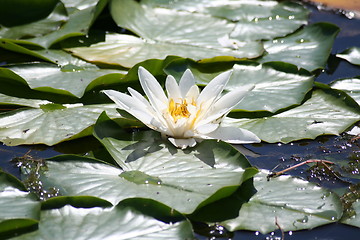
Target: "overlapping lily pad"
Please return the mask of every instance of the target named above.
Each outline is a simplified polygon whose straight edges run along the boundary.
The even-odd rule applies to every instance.
[[[360,48],[358,47],[354,47],[350,48],[341,53],[335,55],[338,57],[346,60],[353,64],[358,65],[360,65]]]
[[[133,198],[144,198],[156,200],[182,213],[191,213],[199,206],[231,194],[241,183],[255,174],[256,170],[252,168],[244,156],[227,144],[214,141],[205,141],[194,148],[185,151],[177,149],[167,142],[161,139],[160,135],[153,131],[148,131],[136,133],[127,133],[117,126],[113,121],[105,120],[104,115],[96,125],[95,132],[98,139],[102,142],[109,152],[120,165],[122,169],[89,159],[80,161],[72,160],[71,156],[52,160],[47,162],[48,170],[45,174],[44,181],[47,185],[57,186],[60,190],[61,194],[73,196],[86,195],[94,196],[105,199],[115,205],[124,199]]]
[[[292,2],[262,1],[252,0],[254,1],[233,1],[229,0],[223,1],[210,1],[198,0],[194,1],[190,0],[178,1],[164,1],[162,0],[152,1],[142,1],[142,3],[148,6],[169,8],[188,11],[191,12],[200,12],[211,15],[216,17],[225,18],[235,23],[236,25],[230,37],[242,41],[266,39],[270,39],[277,37],[284,36],[294,31],[302,25],[307,23],[308,10],[300,4]]]
[[[0,27],[0,37],[3,38],[15,39],[28,38],[33,38],[45,35],[55,31],[59,29],[64,22],[68,20],[68,18],[65,6],[60,2],[55,6],[55,7],[50,15],[43,19],[33,22],[21,25],[9,27]],[[12,11],[9,8],[8,11]],[[22,18],[19,15],[18,18]]]
[[[317,23],[315,24],[309,25],[294,33],[285,37],[264,42],[264,47],[267,53],[259,60],[260,62],[277,61],[281,61],[294,64],[301,68],[307,69],[309,72],[320,68],[324,68],[330,53],[335,37],[339,31],[338,27],[329,23]]]
[[[11,146],[23,144],[40,144],[53,145],[67,139],[73,139],[91,134],[90,130],[85,131],[94,124],[100,113],[106,110],[110,117],[119,117],[115,109],[115,104],[104,104],[92,105],[72,104],[63,105],[59,104],[50,103],[41,105],[38,108],[14,110],[0,114],[0,140],[7,145]]]
[[[73,65],[78,67],[87,68],[97,68],[96,65],[86,62],[78,58],[74,57],[70,54],[62,50],[48,49],[38,50],[34,50],[28,49],[20,45],[14,43],[10,40],[6,39],[2,39],[0,42],[0,47],[11,51],[32,56],[44,61],[59,65],[59,66],[63,67],[67,65]]]
[[[46,210],[41,212],[41,219],[39,225],[39,230],[12,238],[17,240],[34,239],[42,240],[49,239],[69,239],[76,240],[85,239],[89,240],[108,239],[179,239],[189,239],[193,237],[192,230],[190,223],[186,221],[171,224],[167,224],[142,214],[130,208],[116,207],[110,209],[94,208],[89,209],[83,208],[75,208],[69,205],[67,205],[60,209]]]
[[[30,44],[40,46],[44,48],[48,48],[55,43],[70,37],[86,35],[90,26],[107,2],[106,0],[93,0],[87,1],[78,0],[74,1],[64,1],[60,2],[51,14],[47,18],[34,22],[25,25],[21,25],[6,29],[4,27],[2,34],[0,31],[0,37],[11,39],[16,43],[23,44]]]
[[[313,139],[320,135],[329,134],[339,134],[355,123],[360,120],[360,112],[358,108],[349,106],[345,103],[341,97],[337,97],[332,94],[326,93],[321,90],[313,91],[312,97],[302,105],[270,117],[250,119],[237,119],[227,118],[224,123],[226,125],[236,126],[247,129],[251,131],[264,141],[273,143],[274,142],[281,142],[286,143],[297,140],[304,139]]]
[[[352,207],[354,211],[354,215],[349,218],[342,221],[343,223],[351,225],[356,227],[360,227],[360,202],[358,198],[352,205]]]
[[[33,107],[35,108],[40,106],[41,105],[49,104],[50,102],[46,100],[31,99],[27,99],[15,97],[10,96],[3,94],[0,93],[0,105],[16,105],[29,107]]]
[[[35,90],[53,93],[62,94],[73,96],[80,98],[82,97],[87,89],[88,85],[95,81],[100,82],[107,81],[111,83],[118,82],[124,75],[120,72],[116,70],[106,69],[99,69],[95,66],[86,69],[70,64],[60,67],[54,64],[42,63],[32,63],[30,64],[24,64],[9,66],[8,69],[9,69],[18,75],[18,78],[22,78],[22,81],[26,81],[30,88]]]
[[[30,192],[25,191],[25,187],[14,177],[4,172],[0,171],[0,233],[3,237],[3,234],[8,233],[14,230],[26,227],[37,224],[39,218],[40,206],[40,202],[36,199],[35,195],[28,193]]]
[[[114,19],[120,27],[127,28],[140,36],[138,37],[125,34],[108,34],[105,41],[88,47],[76,48],[69,49],[74,54],[89,61],[123,65],[125,67],[131,67],[137,63],[151,58],[162,59],[169,55],[192,58],[197,60],[207,58],[212,58],[218,56],[227,56],[231,59],[244,58],[252,58],[257,57],[262,54],[263,50],[262,44],[258,42],[239,42],[236,48],[232,47],[230,39],[224,42],[218,39],[228,36],[234,27],[233,23],[207,15],[190,13],[168,9],[145,7],[134,1],[123,0],[111,1],[111,12]]]
[[[358,77],[354,77],[356,78],[344,79],[338,80],[331,83],[330,86],[335,89],[343,90],[345,92],[350,96],[360,105],[360,78]]]
[[[249,202],[243,204],[240,210],[237,218],[229,220],[223,222],[224,226],[231,231],[242,229],[247,230],[259,231],[263,233],[267,233],[280,228],[285,231],[305,229],[313,228],[318,226],[336,221],[340,219],[342,214],[342,205],[339,197],[328,190],[319,187],[306,181],[288,176],[282,176],[268,181],[267,176],[270,172],[262,171],[254,177],[254,184],[257,191],[254,196],[250,198]]]

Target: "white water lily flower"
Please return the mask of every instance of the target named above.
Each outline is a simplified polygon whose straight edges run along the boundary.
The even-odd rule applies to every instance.
[[[189,146],[192,147],[196,145],[196,140],[201,139],[218,139],[229,143],[238,144],[260,142],[260,140],[256,135],[249,131],[244,129],[229,127],[221,127],[221,121],[241,100],[250,89],[240,89],[230,92],[223,96],[221,94],[231,75],[231,71],[224,72],[216,77],[200,92],[198,87],[195,83],[194,77],[190,70],[185,71],[178,84],[173,76],[169,75],[165,81],[167,96],[155,77],[144,68],[139,66],[138,73],[141,85],[148,99],[144,98],[140,93],[128,87],[129,95],[113,90],[106,90],[103,92],[121,108],[131,114],[150,128],[160,132],[176,147],[184,149]]]

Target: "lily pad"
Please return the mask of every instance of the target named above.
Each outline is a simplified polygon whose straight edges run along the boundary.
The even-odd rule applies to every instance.
[[[303,180],[289,176],[282,176],[268,180],[266,176],[270,173],[263,170],[254,177],[254,183],[257,193],[250,198],[249,202],[243,204],[239,212],[239,216],[233,219],[222,222],[221,224],[231,231],[240,230],[248,230],[259,231],[264,234],[280,228],[285,231],[289,231],[313,228],[322,225],[334,222],[340,219],[342,214],[342,205],[339,197],[330,191]]]
[[[349,106],[344,102],[343,98],[335,96],[330,93],[326,93],[321,90],[313,91],[312,97],[302,105],[270,117],[250,119],[240,119],[226,118],[223,125],[237,126],[251,131],[264,141],[272,143],[277,142],[287,143],[293,141],[303,139],[313,139],[320,135],[331,134],[339,134],[355,123],[360,120],[360,112],[358,108]]]
[[[89,68],[97,68],[96,65],[86,62],[78,58],[74,57],[70,54],[62,50],[47,49],[39,50],[31,50],[20,45],[13,43],[11,40],[7,39],[1,39],[0,43],[0,47],[15,52],[32,56],[48,62],[63,66],[70,65],[68,64]]]
[[[59,2],[58,0],[36,0],[30,2],[26,0],[17,0],[15,1],[2,1],[1,5],[0,14],[0,25],[4,26],[9,27],[26,24],[27,23],[37,21],[41,19],[45,18],[52,12],[55,7]]]
[[[113,117],[118,117],[115,104],[103,104],[93,105],[71,104],[65,105],[49,103],[50,104],[40,105],[39,108],[14,110],[0,114],[0,141],[7,145],[12,146],[23,144],[40,144],[53,145],[62,141],[76,138],[92,134],[87,129],[95,123],[100,113],[106,110],[109,115]]]
[[[302,25],[307,23],[307,19],[309,11],[301,4],[287,1],[280,2],[274,1],[260,1],[256,0],[250,1],[233,1],[229,0],[221,1],[188,0],[178,1],[165,1],[161,0],[151,1],[142,1],[143,5],[154,7],[161,7],[187,11],[192,12],[199,12],[212,15],[216,17],[225,18],[235,23],[236,25],[230,37],[242,41],[268,39],[276,37],[284,36],[294,31]]]
[[[93,196],[105,199],[115,205],[123,200],[131,198],[142,198],[151,199],[162,203],[182,213],[191,213],[200,205],[205,205],[210,202],[231,194],[241,183],[255,174],[256,170],[252,168],[244,156],[228,144],[214,141],[205,141],[189,151],[179,150],[163,140],[157,132],[151,131],[127,133],[112,121],[97,122],[95,129],[97,137],[123,169],[90,159],[72,160],[71,156],[64,158],[55,158],[47,161],[48,170],[43,177],[43,181],[47,186],[56,186],[62,195],[79,196],[84,195]]]
[[[98,208],[77,208],[67,205],[60,209],[47,210],[41,211],[41,219],[39,225],[39,230],[19,236],[13,239],[23,240],[28,239],[36,239],[40,240],[51,239],[70,239],[75,240],[86,239],[90,240],[107,239],[185,239],[193,238],[192,229],[190,223],[186,221],[171,224],[167,224],[142,214],[130,208],[116,207],[108,209]]]
[[[167,56],[172,55],[183,57],[192,58],[196,60],[213,58],[219,56],[229,56],[229,59],[248,58],[252,58],[257,57],[262,54],[263,48],[261,42],[247,42],[239,43],[235,49],[222,41],[220,39],[229,35],[235,25],[223,19],[216,18],[207,15],[178,11],[170,9],[145,7],[134,1],[117,0],[111,2],[111,13],[116,23],[120,26],[128,29],[139,35],[139,37],[125,34],[107,34],[105,42],[98,43],[89,47],[69,48],[68,50],[77,56],[92,62],[101,62],[111,64],[118,64],[129,68],[140,62],[150,59],[163,59]]]
[[[284,63],[270,63],[260,64],[253,62],[245,61],[247,62],[239,62],[232,67],[233,72],[228,83],[225,87],[225,91],[232,91],[238,88],[243,88],[247,89],[252,86],[256,87],[248,93],[244,98],[232,111],[264,111],[275,112],[283,108],[302,103],[306,93],[312,89],[313,81],[313,76],[308,72],[304,70],[299,71],[296,66]],[[166,73],[173,76],[178,79],[183,74],[178,71],[184,68],[190,68],[195,77],[197,84],[206,85],[212,79],[222,72],[202,72],[202,70],[210,68],[190,60],[180,60],[171,62],[165,69]]]
[[[358,65],[360,65],[360,48],[358,47],[354,47],[350,48],[341,53],[335,55],[338,57],[346,60],[353,64]]]
[[[345,92],[350,96],[360,105],[360,78],[358,77],[354,78],[337,80],[331,83],[330,85],[333,89],[337,89],[341,90]]]
[[[21,25],[10,27],[9,28],[5,27],[0,27],[0,37],[3,38],[15,39],[28,38],[33,38],[48,34],[59,29],[64,22],[68,20],[68,18],[65,6],[60,2],[59,2],[54,9],[46,18],[33,22]],[[10,8],[8,11],[12,11]]]
[[[3,94],[0,93],[0,105],[15,105],[31,107],[36,108],[36,107],[40,107],[40,105],[43,105],[52,103],[46,100],[30,99],[29,99],[14,97]]]
[[[89,84],[96,81],[100,81],[99,77],[103,83],[105,79],[111,83],[116,82],[124,76],[120,71],[108,69],[99,69],[96,67],[87,68],[87,69],[70,64],[60,67],[56,65],[47,63],[32,63],[28,64],[22,64],[7,67],[15,73],[25,81],[26,81],[30,88],[36,90],[40,91],[73,96],[80,98],[83,96]]]
[[[37,224],[39,218],[40,208],[40,202],[36,199],[35,195],[28,193],[30,192],[25,191],[25,187],[14,177],[4,172],[0,171],[0,232],[3,236],[4,233],[8,233],[14,230],[18,230],[20,228],[25,228]]]
[[[267,53],[259,59],[260,62],[279,61],[287,62],[296,65],[300,68],[303,68],[309,71],[313,71],[319,68],[324,68],[330,53],[335,38],[340,29],[336,26],[328,23],[317,23],[305,27],[302,29],[288,36],[264,42],[264,47]]]
[[[351,217],[342,221],[342,223],[343,223],[357,227],[360,227],[360,202],[358,198],[352,205],[353,210],[354,208],[355,214]]]
[[[34,27],[26,25],[19,30],[13,33],[13,29],[8,30],[6,35],[4,34],[3,38],[14,39],[13,42],[23,45],[31,44],[43,47],[44,48],[48,48],[55,43],[70,37],[86,35],[90,26],[102,9],[103,9],[107,2],[106,0],[91,0],[89,1],[78,0],[74,1],[61,1],[65,4],[60,4],[62,7],[61,11],[67,13],[66,19],[61,18],[61,27],[58,26],[47,33],[43,32],[31,38],[23,38],[28,35],[26,31]],[[34,25],[38,28],[44,27],[48,28],[49,24],[46,22],[50,20],[47,18],[37,22],[29,23]],[[60,11],[57,7],[55,10]],[[56,16],[60,15],[55,12]]]
[[[245,96],[243,100],[236,106],[234,110],[239,110],[256,111],[263,110],[272,112],[276,112],[280,109],[288,107],[296,104],[300,104],[304,98],[306,93],[311,90],[313,83],[313,76],[306,72],[300,72],[294,69],[293,66],[284,64],[281,70],[272,67],[271,64],[266,64],[254,66],[240,65],[237,64],[233,66],[234,71],[225,89],[231,91],[237,88],[252,85],[256,87]]]

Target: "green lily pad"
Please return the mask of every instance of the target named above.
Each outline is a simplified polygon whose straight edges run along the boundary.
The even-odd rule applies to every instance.
[[[260,62],[279,61],[287,62],[296,65],[300,68],[303,68],[309,71],[315,70],[319,68],[324,68],[330,53],[335,38],[340,29],[336,26],[328,23],[317,23],[305,27],[302,29],[288,36],[264,42],[264,47],[267,53],[259,59]]]
[[[313,228],[322,225],[334,222],[340,219],[342,214],[342,205],[339,197],[330,191],[303,180],[289,176],[282,176],[268,180],[266,176],[270,173],[263,170],[254,177],[254,184],[257,191],[254,196],[250,198],[249,202],[243,204],[239,212],[239,216],[233,219],[222,222],[221,224],[231,231],[240,230],[248,230],[259,231],[264,234],[280,228],[285,231],[289,231]]]
[[[4,172],[0,171],[0,234],[8,233],[15,230],[19,231],[19,228],[25,228],[37,224],[39,218],[40,208],[40,202],[36,199],[35,195],[29,193],[25,191],[25,187],[14,177]]]
[[[187,11],[192,12],[199,12],[212,15],[216,17],[225,18],[237,24],[230,36],[238,40],[242,41],[266,39],[270,39],[277,37],[284,36],[294,31],[302,25],[307,23],[308,13],[310,12],[302,5],[294,2],[260,1],[256,0],[250,1],[230,1],[232,0],[221,1],[187,0],[179,1],[147,0],[142,2],[144,5],[154,7],[161,7]]]
[[[118,117],[115,104],[81,105],[83,104],[69,104],[65,105],[48,103],[50,104],[40,105],[39,108],[14,110],[0,114],[0,141],[7,145],[12,146],[23,144],[40,144],[53,145],[62,141],[85,136],[91,134],[90,130],[87,129],[94,124],[100,113],[106,110],[109,115],[113,117]]]
[[[284,63],[270,63],[260,64],[253,62],[245,61],[247,62],[240,62],[232,67],[233,72],[228,83],[225,87],[225,91],[231,91],[240,88],[247,88],[255,86],[233,110],[234,111],[244,110],[249,111],[264,111],[275,112],[283,108],[298,104],[302,102],[306,93],[312,89],[313,81],[313,76],[308,72],[304,70],[298,70],[296,66]],[[222,72],[201,72],[205,69],[212,69],[210,65],[208,67],[190,60],[178,60],[170,63],[165,69],[166,73],[179,79],[182,74],[182,70],[188,68],[193,72],[197,84],[204,85],[208,84],[213,78]]]
[[[345,92],[350,96],[360,105],[360,77],[356,77],[356,78],[345,79],[337,80],[333,82],[330,84],[331,88],[341,90]]]
[[[280,109],[288,107],[296,104],[300,104],[304,98],[307,92],[311,90],[313,83],[313,76],[306,72],[301,72],[293,68],[293,66],[284,64],[280,69],[273,68],[270,64],[265,64],[254,66],[240,65],[234,65],[234,71],[225,89],[231,91],[240,87],[253,85],[256,87],[245,96],[243,100],[236,106],[234,110],[239,110],[256,111],[263,110],[272,112],[276,112]]]
[[[360,202],[358,198],[352,205],[352,207],[355,212],[355,214],[349,218],[343,220],[342,223],[343,223],[357,227],[360,227]]]
[[[104,209],[102,208],[77,208],[67,205],[60,209],[47,210],[41,211],[41,218],[38,230],[27,234],[21,235],[13,239],[23,240],[28,239],[36,239],[40,240],[51,239],[70,239],[75,240],[86,239],[90,240],[107,239],[189,239],[193,238],[192,228],[190,223],[186,221],[179,222],[172,224],[167,224],[142,214],[130,208],[118,207]]]
[[[64,22],[68,20],[68,18],[65,6],[60,2],[59,2],[51,13],[45,18],[37,21],[24,24],[7,28],[8,27],[0,27],[0,37],[3,38],[16,39],[29,38],[33,38],[45,35],[50,33],[59,29]],[[12,11],[10,8],[8,11]]]
[[[60,189],[60,194],[68,196],[80,196],[84,195],[98,197],[106,200],[115,205],[123,200],[131,198],[143,198],[155,200],[182,213],[191,213],[200,205],[205,205],[210,202],[229,195],[244,181],[254,175],[258,171],[252,168],[244,156],[228,144],[214,141],[205,141],[190,150],[185,151],[177,149],[162,139],[158,133],[153,131],[142,131],[138,133],[126,133],[115,123],[108,120],[104,122],[98,122],[94,130],[97,137],[119,164],[122,169],[90,159],[73,160],[71,156],[60,158],[48,159],[47,164],[48,169],[42,179],[47,186],[55,186]]]
[[[40,105],[48,104],[52,102],[50,102],[46,100],[30,99],[29,99],[14,97],[3,94],[0,93],[0,105],[16,105],[30,107],[37,108],[35,107],[40,107]]]
[[[30,23],[32,26],[25,25],[16,27],[6,30],[5,34],[0,34],[0,37],[11,39],[16,43],[23,45],[27,45],[30,44],[43,47],[44,48],[48,48],[55,43],[67,38],[86,35],[92,23],[96,18],[97,16],[105,6],[107,2],[106,0],[92,0],[88,1],[78,0],[73,1],[61,1],[65,4],[60,4],[58,8],[55,8],[54,12],[48,16],[56,15],[55,22],[57,25],[60,18],[61,26],[53,27],[52,29],[48,29],[51,25],[47,22],[55,20],[47,18],[36,22]],[[40,29],[45,28],[48,32],[42,32],[36,35],[36,37],[26,38],[24,37],[28,35],[27,31],[32,30],[35,27]],[[68,14],[64,20],[64,17],[59,13],[64,14],[63,13]],[[13,28],[22,28],[17,30]],[[58,15],[63,17],[61,18]]]
[[[47,49],[41,50],[31,50],[15,43],[8,39],[1,39],[0,43],[0,47],[15,52],[32,56],[48,62],[50,62],[61,66],[65,66],[70,64],[73,65],[79,66],[86,68],[97,68],[96,65],[86,62],[78,58],[73,57],[72,55],[62,50]]]
[[[339,134],[355,123],[360,120],[360,112],[358,108],[349,106],[345,103],[342,97],[338,97],[320,90],[318,90],[313,92],[312,97],[302,105],[270,117],[250,119],[240,119],[226,118],[223,125],[237,126],[251,131],[264,141],[272,143],[277,142],[287,143],[293,141],[303,139],[313,139],[320,135],[329,134]]]
[[[350,48],[341,53],[335,55],[338,57],[346,60],[353,64],[358,65],[360,65],[360,48],[358,47],[354,47]]]
[[[108,69],[99,69],[95,67],[88,68],[86,69],[70,64],[60,67],[56,65],[47,63],[32,63],[28,64],[23,64],[10,66],[7,68],[15,73],[25,81],[26,81],[30,88],[35,90],[59,94],[63,94],[78,97],[76,98],[81,98],[88,89],[88,85],[95,81],[100,82],[107,81],[111,83],[116,82],[124,76],[120,71]]]
[[[46,61],[48,61],[56,64],[62,67],[64,67],[68,65],[73,65],[79,67],[89,69],[87,68],[91,68],[98,69],[96,65],[89,63],[78,58],[74,57],[70,54],[62,50],[46,49],[42,50],[33,50],[32,52],[36,54],[41,58]]]
[[[208,59],[220,56],[226,56],[226,60],[234,60],[249,57],[255,57],[261,54],[262,50],[262,46],[255,42],[250,43],[246,43],[243,49],[234,50],[224,47],[219,46],[218,48],[208,48],[200,46],[196,46],[189,44],[177,44],[169,42],[163,42],[159,41],[155,42],[145,40],[135,36],[124,34],[107,34],[105,42],[98,43],[88,47],[69,48],[68,50],[77,56],[91,62],[95,62],[120,65],[124,67],[130,68],[136,64],[149,59],[164,59],[170,55],[178,56],[186,58],[191,58],[195,60]]]
[[[22,0],[6,0],[1,2],[0,17],[0,25],[4,26],[9,27],[26,24],[27,23],[37,21],[41,19],[45,18],[52,12],[55,7],[59,2],[58,0],[36,0],[32,1]]]
[[[246,42],[240,43],[235,49],[227,44],[222,43],[220,39],[229,35],[235,25],[223,19],[215,18],[208,15],[190,13],[169,9],[145,7],[134,1],[127,1],[119,0],[111,2],[111,13],[116,23],[120,26],[128,29],[139,35],[139,37],[125,34],[107,34],[105,42],[98,43],[88,47],[68,48],[72,53],[88,61],[112,64],[118,64],[129,68],[140,62],[150,59],[163,59],[167,56],[172,55],[183,57],[192,58],[196,60],[205,59],[221,56],[229,56],[228,59],[249,58],[257,57],[262,54],[263,48],[261,42]]]

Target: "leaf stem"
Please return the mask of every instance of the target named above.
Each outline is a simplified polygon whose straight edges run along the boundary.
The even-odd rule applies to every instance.
[[[310,163],[314,163],[314,162],[323,164],[325,166],[328,168],[329,167],[325,164],[334,164],[333,162],[325,160],[315,159],[310,159],[295,165],[287,168],[281,171],[272,173],[267,176],[268,181],[271,178],[277,177],[285,173],[286,172],[301,166]]]

